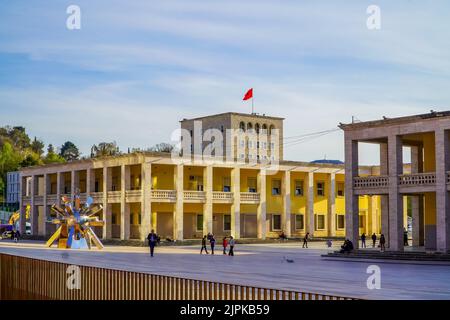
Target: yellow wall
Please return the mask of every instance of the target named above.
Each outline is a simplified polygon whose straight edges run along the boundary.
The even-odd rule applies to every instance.
[[[174,184],[174,166],[166,165],[153,165],[152,168],[152,188],[156,190],[173,190],[175,189]]]

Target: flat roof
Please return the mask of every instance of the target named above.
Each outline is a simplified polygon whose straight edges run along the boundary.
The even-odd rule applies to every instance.
[[[284,120],[285,118],[280,117],[268,116],[264,114],[260,115],[262,114],[250,113],[251,114],[246,113],[230,112],[224,112],[226,113],[222,113],[210,115],[199,117],[187,119],[187,117],[179,121],[182,122],[187,121],[198,120],[207,118],[211,118],[219,116],[228,115],[233,116],[231,115],[243,116],[267,119]]]
[[[361,121],[350,123],[345,124],[340,122],[338,127],[344,130],[349,129],[354,129],[364,127],[376,127],[389,125],[393,125],[405,123],[411,123],[419,121],[424,120],[436,119],[446,117],[450,117],[450,111],[442,111],[440,112],[431,110],[431,112],[423,114],[419,114],[415,115],[398,117],[393,118],[383,117],[383,119],[367,121]]]

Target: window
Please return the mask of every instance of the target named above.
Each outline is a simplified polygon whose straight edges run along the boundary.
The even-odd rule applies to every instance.
[[[325,183],[323,182],[318,182],[317,185],[317,196],[325,196]]]
[[[111,223],[114,225],[118,224],[117,223],[116,214],[113,213],[111,216]]]
[[[303,181],[301,180],[295,180],[295,196],[303,196]]]
[[[223,180],[223,192],[230,192],[231,190],[231,181],[230,177],[224,177]]]
[[[224,225],[223,230],[226,231],[230,231],[231,229],[231,215],[227,214],[224,214],[223,217],[223,227]]]
[[[280,195],[281,193],[281,181],[277,179],[273,179],[275,180],[272,180],[272,195]]]
[[[221,130],[222,134],[224,131],[224,127],[225,126],[221,125]]]
[[[302,214],[299,214],[295,215],[295,229],[298,230],[303,230],[304,228],[304,215]]]
[[[321,214],[317,214],[316,217],[316,230],[324,230],[325,228],[325,215]]]
[[[197,231],[202,231],[203,229],[203,215],[201,214],[197,214],[196,219],[196,225]]]
[[[341,230],[345,228],[345,215],[341,214],[336,216],[337,220],[337,224],[335,225],[338,227],[336,228]]]
[[[272,217],[272,231],[280,231],[281,229],[281,215],[277,214],[273,214]]]
[[[345,196],[344,195],[344,192],[345,188],[344,183],[340,182],[341,183],[337,183],[337,195],[341,197]]]
[[[248,178],[248,182],[247,180],[248,186],[248,192],[256,193],[257,191],[256,183],[257,184],[256,178]]]

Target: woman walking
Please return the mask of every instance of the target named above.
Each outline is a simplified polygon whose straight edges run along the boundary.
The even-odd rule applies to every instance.
[[[206,245],[207,236],[205,235],[202,239],[202,245],[200,253],[201,255],[203,252],[204,249],[207,255],[208,253]]]
[[[228,245],[228,242],[226,237],[224,237],[222,242],[223,248],[223,254],[225,255],[227,254],[226,250]]]

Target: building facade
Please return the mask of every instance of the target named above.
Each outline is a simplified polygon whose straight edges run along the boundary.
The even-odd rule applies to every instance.
[[[220,147],[222,156],[232,159],[238,159],[246,161],[283,161],[283,118],[263,115],[230,112],[226,113],[190,119],[180,120],[181,128],[187,131],[186,139],[182,143],[185,149],[188,150],[193,154],[198,154],[203,153],[206,147],[212,139],[206,132],[210,129],[214,129],[219,136],[220,134],[223,140]]]
[[[345,134],[345,164],[347,237],[353,240],[357,239],[359,234],[358,219],[360,208],[360,197],[364,195],[375,195],[380,198],[381,218],[381,231],[386,237],[390,250],[403,250],[403,246],[405,198],[409,198],[410,208],[412,216],[412,231],[413,245],[419,246],[423,245],[428,249],[446,252],[450,251],[450,205],[449,201],[450,181],[450,157],[449,152],[450,112],[430,112],[432,113],[412,116],[340,125]],[[361,172],[358,165],[358,146],[361,142],[378,144],[380,149],[380,162],[379,171],[368,175]],[[403,158],[406,147],[411,156],[410,172],[404,170],[405,166]]]
[[[266,166],[246,163],[207,163],[199,164],[189,160],[175,163],[168,153],[133,153],[119,156],[75,161],[68,163],[25,168],[21,170],[22,185],[26,186],[21,193],[21,209],[23,213],[27,204],[31,205],[30,221],[33,235],[49,236],[56,228],[50,221],[50,206],[59,203],[62,195],[72,197],[78,191],[82,200],[91,195],[95,203],[103,205],[103,211],[100,215],[105,222],[103,227],[94,231],[103,239],[144,239],[150,230],[154,229],[161,237],[178,240],[199,238],[210,231],[218,236],[232,235],[236,238],[256,238],[277,237],[283,231],[288,237],[302,237],[307,232],[316,237],[343,237],[345,233],[345,187],[344,166],[287,161],[281,161],[277,172],[268,172]],[[359,198],[360,222],[359,233],[380,233],[379,198],[367,195]],[[368,175],[373,171],[373,167],[361,167]],[[21,220],[22,228],[25,222]]]

